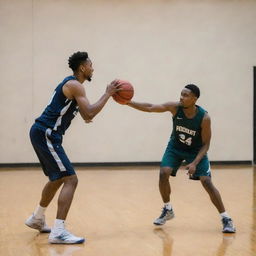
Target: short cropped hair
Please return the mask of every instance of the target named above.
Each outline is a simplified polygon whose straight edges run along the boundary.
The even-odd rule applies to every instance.
[[[199,87],[193,84],[189,84],[184,87],[190,90],[191,90],[191,91],[198,99],[200,96],[200,89],[198,88]]]
[[[88,53],[86,52],[81,52],[79,51],[75,53],[70,56],[68,60],[69,67],[74,71],[77,71],[78,67],[85,61],[88,59]]]

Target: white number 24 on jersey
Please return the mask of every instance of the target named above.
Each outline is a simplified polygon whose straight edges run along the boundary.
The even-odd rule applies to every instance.
[[[189,146],[192,144],[192,137],[190,137],[186,138],[185,134],[179,134],[179,138],[180,142],[181,142]]]

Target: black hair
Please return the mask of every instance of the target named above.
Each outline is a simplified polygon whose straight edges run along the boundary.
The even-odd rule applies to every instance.
[[[188,89],[192,91],[191,92],[198,98],[200,97],[200,90],[196,85],[192,84],[189,84],[184,87]]]
[[[78,71],[77,70],[80,64],[88,59],[88,53],[86,52],[81,52],[79,51],[75,53],[70,56],[68,60],[69,67],[74,71]]]

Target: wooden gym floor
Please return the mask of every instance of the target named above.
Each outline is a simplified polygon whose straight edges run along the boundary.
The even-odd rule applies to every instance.
[[[79,183],[67,221],[67,228],[76,235],[87,237],[84,245],[52,245],[47,242],[48,234],[41,234],[25,226],[24,222],[37,205],[42,188],[47,181],[39,168],[29,169],[0,169],[0,256],[78,256],[82,255],[89,256],[227,256],[256,256],[256,173],[252,167],[244,166],[212,167],[213,182],[219,190],[227,210],[234,220],[237,230],[235,235],[222,234],[219,215],[199,182],[188,180],[185,170],[180,170],[176,178],[170,177],[173,193],[171,199],[176,216],[162,227],[156,227],[151,223],[160,213],[162,204],[158,188],[158,167],[104,168],[77,168]],[[52,225],[55,217],[57,196],[46,211],[47,223]]]

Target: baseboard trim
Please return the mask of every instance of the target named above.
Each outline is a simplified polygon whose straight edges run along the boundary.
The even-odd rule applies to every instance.
[[[211,165],[249,165],[251,166],[252,164],[252,160],[245,160],[243,161],[210,161]]]
[[[73,163],[74,168],[75,167],[111,167],[140,166],[159,166],[161,162],[154,161],[156,162],[77,162]],[[40,163],[0,163],[0,168],[16,168],[35,167],[40,167]],[[251,166],[253,161],[249,160],[244,160],[242,161],[210,161],[211,165],[247,165]]]

